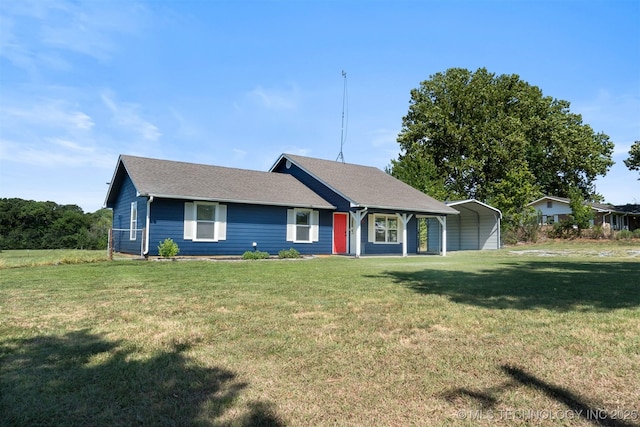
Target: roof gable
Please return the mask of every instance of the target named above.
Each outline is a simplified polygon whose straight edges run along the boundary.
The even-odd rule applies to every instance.
[[[203,200],[257,204],[334,209],[336,208],[305,186],[292,176],[281,174],[182,162],[162,160],[125,155],[121,155],[107,196],[106,205],[112,200],[124,173],[128,174],[140,196],[149,196],[178,199]]]
[[[350,202],[353,207],[366,207],[382,209],[400,210],[438,214],[458,214],[459,212],[443,203],[427,195],[377,168],[347,163],[312,158],[284,153],[275,163],[270,170],[274,171],[282,162],[290,161],[307,173]]]
[[[604,204],[592,202],[583,202],[583,204],[590,206],[594,210],[598,212],[619,212],[616,206],[608,204]],[[561,203],[566,205],[567,207],[570,206],[570,199],[561,197],[553,196],[544,196],[534,201],[529,203],[528,206],[534,206],[544,201],[553,201]]]

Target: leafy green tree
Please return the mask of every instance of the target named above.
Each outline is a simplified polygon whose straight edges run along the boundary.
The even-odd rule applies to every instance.
[[[582,235],[582,230],[586,229],[590,227],[590,221],[593,220],[594,216],[593,210],[589,204],[585,202],[582,192],[576,188],[571,188],[569,193],[570,205],[572,212],[570,219],[572,221],[572,225],[577,231],[578,236]]]
[[[640,171],[640,140],[636,140],[632,145],[629,152],[629,158],[624,160],[625,165],[631,170],[636,170]]]
[[[386,171],[396,178],[404,182],[409,183],[415,188],[437,199],[444,200],[455,197],[456,195],[446,191],[444,179],[439,174],[432,157],[420,153],[418,146],[416,149],[409,152],[399,160],[391,160],[391,165]]]
[[[542,195],[535,182],[535,178],[524,162],[521,166],[507,171],[505,177],[492,184],[493,194],[487,202],[494,206],[499,206],[503,214],[503,235],[506,241],[513,243],[521,240],[526,241],[536,241],[539,229],[535,208],[525,205]]]
[[[604,175],[612,164],[613,144],[607,135],[595,132],[587,125],[582,123],[582,117],[569,111],[569,102],[543,96],[541,89],[523,81],[516,75],[494,75],[482,67],[475,72],[459,68],[452,68],[443,73],[437,73],[411,91],[409,111],[403,119],[403,126],[398,138],[401,151],[397,161],[392,162],[391,173],[418,188],[441,181],[445,198],[473,198],[483,201],[494,200],[498,208],[509,213],[522,210],[531,199],[524,200],[512,187],[518,182],[518,170],[525,170],[527,188],[524,193],[543,193],[567,197],[570,188],[575,187],[589,197],[595,196],[593,182],[598,175]],[[421,169],[426,169],[428,176],[423,178]]]

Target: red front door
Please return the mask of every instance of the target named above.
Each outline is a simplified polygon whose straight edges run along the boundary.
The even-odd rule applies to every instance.
[[[333,218],[333,254],[342,254],[347,253],[347,226],[348,214],[342,213],[334,213]]]

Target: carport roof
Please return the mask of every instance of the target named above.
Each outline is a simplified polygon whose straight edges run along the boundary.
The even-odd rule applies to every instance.
[[[464,206],[465,208],[473,210],[477,212],[485,212],[494,214],[498,214],[500,218],[502,218],[502,214],[500,210],[489,205],[479,201],[475,199],[465,199],[467,200],[451,201],[447,201],[445,205],[455,208]]]

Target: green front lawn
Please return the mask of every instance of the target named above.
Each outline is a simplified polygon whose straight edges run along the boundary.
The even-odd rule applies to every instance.
[[[538,245],[483,252],[460,252],[439,256],[362,258],[328,257],[306,260],[236,261],[122,261],[91,263],[18,263],[14,252],[0,252],[0,310],[0,425],[247,425],[451,425],[536,424],[594,425],[594,417],[606,425],[639,425],[640,417],[640,244],[606,242],[583,245]]]

